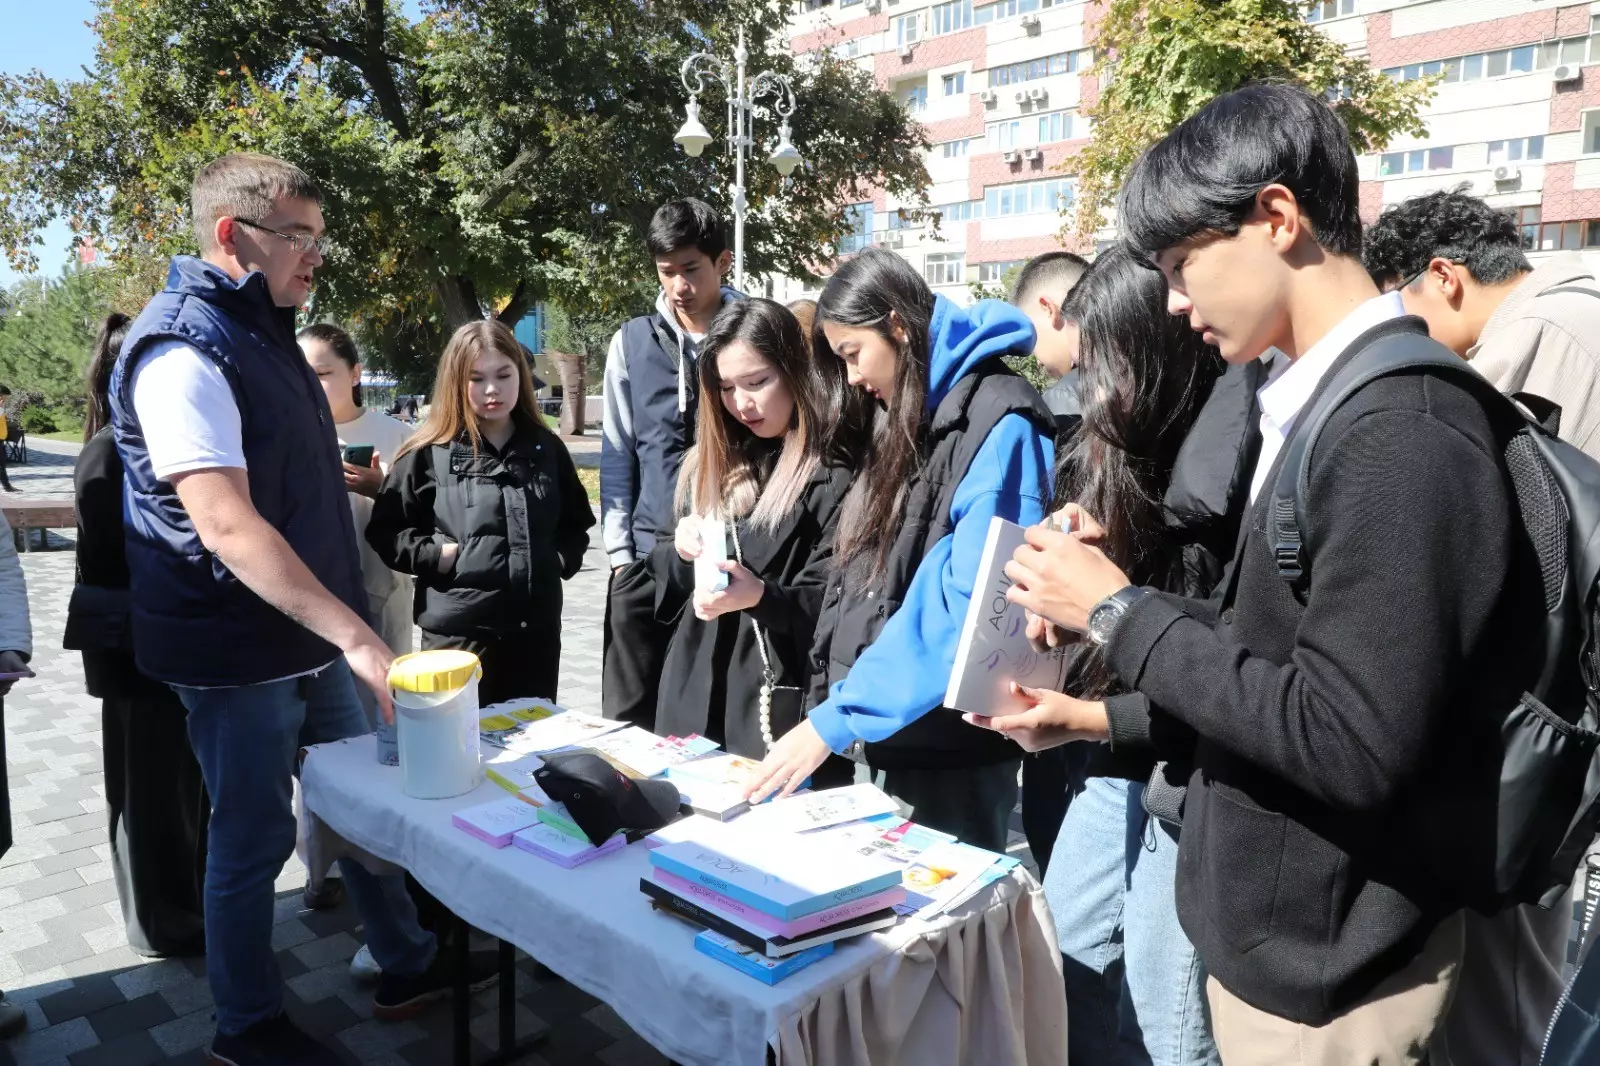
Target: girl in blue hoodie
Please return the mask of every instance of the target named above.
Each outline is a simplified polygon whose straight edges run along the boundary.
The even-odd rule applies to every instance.
[[[1041,521],[1047,510],[1053,455],[1053,420],[1034,389],[1005,365],[1002,356],[1028,353],[1035,333],[1024,314],[1002,301],[982,301],[965,310],[934,294],[903,258],[873,249],[844,264],[826,285],[817,305],[813,347],[826,368],[830,352],[848,385],[865,394],[864,418],[844,417],[834,444],[860,465],[841,509],[835,552],[836,568],[825,593],[813,650],[808,719],[776,743],[749,787],[754,798],[794,789],[833,752],[851,754],[882,773],[884,789],[912,807],[912,818],[977,846],[1003,851],[1017,794],[1019,749],[941,707],[991,518],[997,516],[1025,525]]]

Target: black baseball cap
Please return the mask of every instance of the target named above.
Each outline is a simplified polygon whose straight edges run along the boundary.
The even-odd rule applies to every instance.
[[[544,766],[535,772],[535,779],[551,799],[564,804],[572,819],[594,845],[602,844],[620,829],[644,833],[652,832],[676,820],[680,812],[681,797],[676,785],[664,780],[634,779],[623,773],[597,754],[582,751],[544,756]]]

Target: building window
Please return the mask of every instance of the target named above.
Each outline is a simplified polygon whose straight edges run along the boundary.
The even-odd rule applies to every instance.
[[[887,218],[887,230],[892,231],[902,231],[921,228],[922,224],[920,216],[908,215],[905,208],[900,208],[889,212]]]
[[[944,97],[960,95],[965,93],[965,72],[960,72],[943,75],[941,81]]]
[[[988,187],[985,194],[985,217],[993,218],[1018,215],[1059,212],[1073,202],[1075,191],[1072,179],[1057,179],[1046,181],[1018,183]]]
[[[1380,158],[1379,176],[1384,177],[1451,169],[1453,165],[1453,145],[1435,148],[1421,149],[1383,154]]]
[[[1600,228],[1600,221],[1569,221],[1546,223],[1539,227],[1540,233],[1536,251],[1578,250],[1583,248],[1600,246]]]
[[[925,111],[928,103],[927,96],[928,91],[926,85],[919,85],[908,88],[904,100],[904,104],[908,111],[914,114]]]
[[[970,221],[983,218],[984,200],[969,200],[939,205],[930,210],[943,223],[950,223]]]
[[[1488,142],[1488,161],[1491,166],[1509,162],[1543,159],[1544,135],[1530,137]]]
[[[839,0],[838,6],[842,8],[844,7],[855,6],[863,2],[863,0]]]
[[[925,278],[930,286],[941,286],[961,284],[964,280],[965,262],[963,252],[927,255],[924,271]]]
[[[895,19],[894,30],[896,45],[904,45],[914,43],[919,39],[920,21],[920,14],[913,13],[900,16]]]
[[[1581,151],[1585,154],[1595,154],[1600,153],[1600,110],[1590,110],[1582,113],[1582,134]]]
[[[1423,63],[1416,63],[1386,68],[1382,72],[1398,82],[1439,74],[1444,84],[1472,81],[1551,68],[1561,63],[1576,64],[1600,62],[1600,22],[1597,16],[1591,30],[1595,36],[1570,38],[1466,55]]]
[[[973,23],[973,14],[971,0],[953,0],[940,4],[931,8],[930,32],[933,36],[957,32],[971,27]]]
[[[873,225],[873,206],[870,202],[847,206],[845,213],[847,229],[838,246],[839,254],[849,254],[861,251],[870,243]]]
[[[1541,208],[1537,206],[1515,208],[1515,217],[1521,233],[1523,249],[1532,250],[1537,245],[1539,227],[1541,216]]]
[[[1013,150],[1020,146],[1021,119],[989,124],[987,128],[986,145],[987,150],[993,152]]]
[[[1089,67],[1092,57],[1092,49],[1081,49],[1070,52],[1063,52],[1033,60],[989,68],[989,87],[993,88],[1062,74],[1076,73]]]
[[[1306,16],[1306,22],[1314,23],[1338,17],[1350,15],[1355,12],[1355,0],[1323,0],[1313,4]]]
[[[974,24],[983,24],[1054,7],[1063,7],[1075,0],[997,0],[997,2],[985,3],[974,8]]]
[[[962,139],[944,142],[940,145],[942,157],[947,159],[968,156],[973,139]]]
[[[1037,143],[1043,144],[1073,139],[1074,135],[1074,113],[1070,111],[1060,111],[1038,117]]]
[[[1007,274],[1025,264],[1026,260],[1012,260],[1008,261],[982,263],[977,265],[978,281],[982,283],[996,283],[1004,281]]]

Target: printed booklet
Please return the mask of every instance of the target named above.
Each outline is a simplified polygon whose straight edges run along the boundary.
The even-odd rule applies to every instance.
[[[1023,699],[1010,693],[1009,682],[1035,688],[1058,689],[1064,677],[1067,659],[1062,648],[1046,652],[1036,650],[1026,636],[1026,611],[1005,598],[1012,582],[1003,569],[1024,541],[1025,528],[998,517],[992,517],[944,700],[944,706],[957,711],[992,717],[1018,713],[1029,708]]]
[[[754,952],[747,947],[711,930],[706,930],[697,935],[694,942],[696,950],[735,968],[769,985],[774,985],[787,977],[832,953],[836,945],[830,942],[781,959],[768,958]]]
[[[793,938],[770,935],[760,930],[753,930],[731,917],[682,897],[649,879],[641,879],[640,889],[656,903],[673,911],[692,922],[705,927],[770,958],[783,958],[823,944],[893,927],[900,919],[893,909],[883,909],[855,916]]]

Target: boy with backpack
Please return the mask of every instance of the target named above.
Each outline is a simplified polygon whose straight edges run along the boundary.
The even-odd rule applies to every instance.
[[[1576,252],[1557,253],[1534,270],[1525,257],[1521,232],[1512,215],[1458,189],[1423,195],[1387,209],[1367,232],[1362,258],[1376,283],[1399,294],[1408,312],[1426,320],[1431,336],[1453,350],[1503,393],[1532,393],[1560,406],[1559,438],[1600,459],[1600,294],[1593,271]],[[1467,946],[1460,984],[1448,1018],[1433,1045],[1434,1066],[1535,1066],[1560,993],[1571,924],[1569,901],[1565,898],[1549,909],[1530,905],[1508,908],[1495,916],[1467,915]]]
[[[1214,99],[1146,153],[1133,170],[1119,208],[1127,240],[1167,277],[1170,307],[1235,365],[1278,351],[1278,368],[1260,393],[1262,444],[1251,479],[1251,506],[1221,596],[1203,605],[1136,588],[1090,542],[1093,515],[1073,535],[1035,528],[1008,568],[1016,602],[1101,646],[1114,673],[1158,707],[1144,724],[1158,748],[1182,743],[1195,761],[1183,816],[1177,887],[1179,917],[1210,975],[1207,990],[1216,1045],[1228,1066],[1422,1062],[1451,996],[1463,955],[1463,907],[1495,908],[1504,889],[1497,843],[1503,725],[1540,675],[1541,577],[1504,460],[1504,442],[1523,427],[1516,410],[1436,362],[1459,362],[1429,339],[1394,294],[1380,294],[1361,264],[1356,163],[1343,126],[1323,101],[1289,85],[1253,85]],[[1068,720],[1047,725],[1073,735],[1108,734],[1109,725],[1072,700]],[[1406,368],[1350,386],[1345,368],[1399,353]]]

